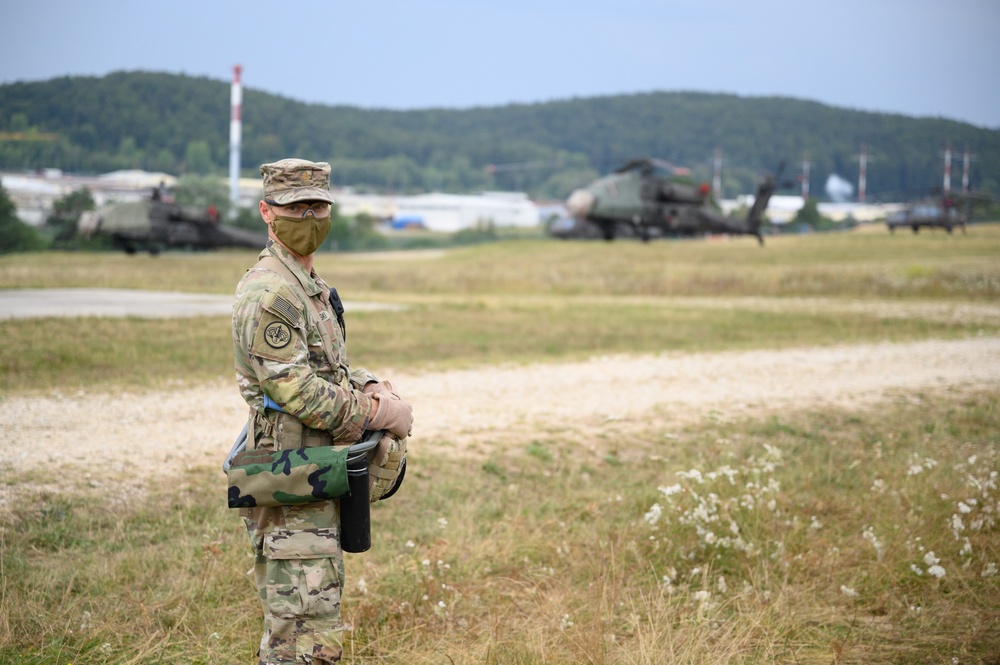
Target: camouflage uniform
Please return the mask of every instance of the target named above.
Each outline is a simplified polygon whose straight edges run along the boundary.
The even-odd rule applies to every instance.
[[[247,448],[274,449],[281,446],[281,428],[301,422],[303,445],[347,445],[358,441],[366,425],[372,401],[360,388],[376,378],[365,371],[349,369],[344,336],[329,300],[329,286],[313,272],[308,275],[302,265],[278,243],[269,243],[259,258],[280,261],[297,281],[291,284],[281,273],[260,263],[249,271],[238,285],[233,313],[233,333],[236,374],[241,394],[250,407],[253,437]],[[339,661],[343,628],[339,611],[344,578],[343,554],[340,545],[339,501],[325,501],[300,505],[242,509],[255,557],[253,572],[264,612],[265,628],[260,649],[260,662],[266,665]],[[332,365],[323,347],[319,326],[334,333],[333,355],[336,363]],[[265,394],[279,404],[293,419],[263,407]],[[317,304],[318,318],[310,304],[310,298]]]

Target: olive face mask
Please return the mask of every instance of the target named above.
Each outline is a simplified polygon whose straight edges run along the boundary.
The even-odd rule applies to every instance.
[[[330,215],[317,219],[312,211],[307,211],[304,216],[300,218],[275,215],[272,225],[276,236],[288,248],[301,256],[306,256],[315,252],[325,239],[331,227]]]

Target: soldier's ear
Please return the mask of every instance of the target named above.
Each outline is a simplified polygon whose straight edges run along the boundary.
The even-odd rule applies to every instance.
[[[273,221],[273,212],[268,204],[263,201],[259,201],[259,211],[262,218],[266,224],[270,225]]]

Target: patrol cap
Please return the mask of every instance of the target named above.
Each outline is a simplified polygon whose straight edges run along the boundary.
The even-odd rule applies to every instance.
[[[259,166],[263,181],[264,198],[282,206],[298,201],[322,201],[335,203],[329,190],[330,164],[325,162],[313,162],[301,159],[290,158]]]

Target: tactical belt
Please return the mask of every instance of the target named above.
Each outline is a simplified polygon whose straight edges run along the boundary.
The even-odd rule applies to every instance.
[[[305,426],[294,415],[268,410],[263,414],[251,408],[250,416],[260,427],[265,435],[273,438],[275,444],[275,450],[285,450],[297,448],[305,448],[334,445],[332,436],[328,431],[316,429]]]

